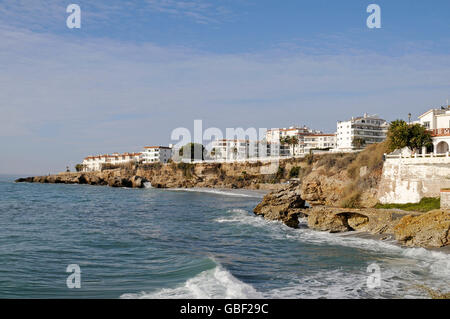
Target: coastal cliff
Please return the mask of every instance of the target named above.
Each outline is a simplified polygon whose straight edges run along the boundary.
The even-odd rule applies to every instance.
[[[425,214],[404,212],[399,210],[376,209],[378,191],[383,170],[383,155],[386,150],[384,143],[373,145],[358,153],[342,154],[309,155],[304,158],[282,160],[276,165],[270,162],[236,163],[203,163],[197,164],[181,163],[138,165],[127,165],[95,172],[62,173],[55,175],[17,179],[17,182],[55,183],[105,185],[113,187],[125,187],[142,188],[149,184],[156,188],[189,188],[194,187],[258,189],[271,191],[254,210],[254,213],[270,220],[278,220],[293,228],[299,228],[299,218],[307,218],[309,228],[320,231],[339,232],[360,231],[395,238],[401,243],[408,246],[439,247],[450,245],[449,231],[450,227],[450,213],[446,211],[436,211]]]
[[[358,154],[350,154],[339,156],[326,155],[311,163],[310,172],[298,183],[293,183],[265,196],[261,203],[254,209],[254,213],[269,220],[280,221],[293,228],[299,228],[299,216],[307,219],[307,227],[315,230],[336,233],[357,231],[371,234],[383,239],[391,238],[406,246],[434,248],[450,246],[450,211],[436,210],[426,213],[401,211],[397,209],[376,209],[378,188],[381,178],[383,164],[382,159],[384,144],[378,144],[370,147]],[[311,207],[304,207],[305,200]]]
[[[149,164],[128,164],[93,172],[87,172],[61,173],[54,175],[20,178],[15,182],[48,183],[83,184],[117,187],[126,187],[141,188],[145,187],[145,183],[150,183],[153,188],[184,188],[201,187],[220,188],[277,190],[285,183],[292,178],[297,178],[309,170],[308,159],[301,159],[283,159],[279,163],[258,161],[254,162],[224,163],[199,163],[193,164],[189,163]]]

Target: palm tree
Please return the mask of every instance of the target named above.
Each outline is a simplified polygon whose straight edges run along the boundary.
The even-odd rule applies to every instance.
[[[291,140],[291,145],[293,146],[292,153],[293,157],[295,154],[295,146],[299,144],[299,138],[296,136],[292,136],[290,140]]]

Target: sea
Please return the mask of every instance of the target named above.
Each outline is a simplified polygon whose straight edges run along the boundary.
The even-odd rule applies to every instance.
[[[324,298],[430,298],[425,287],[447,292],[450,285],[450,254],[443,250],[428,250],[421,248],[404,248],[392,241],[383,241],[352,234],[332,234],[310,230],[302,219],[300,229],[291,229],[279,222],[268,221],[254,215],[251,210],[262,200],[263,193],[240,190],[184,189],[156,189],[149,186],[144,189],[113,188],[104,186],[14,183],[15,176],[0,176],[0,298],[148,298],[153,299],[178,298],[272,298],[295,299]]]

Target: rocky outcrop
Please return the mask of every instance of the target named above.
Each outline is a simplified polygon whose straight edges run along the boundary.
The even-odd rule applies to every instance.
[[[301,192],[303,199],[311,205],[335,205],[341,198],[343,190],[348,180],[344,172],[330,176],[323,175],[321,171],[315,170],[305,177],[301,186]]]
[[[408,214],[407,212],[369,208],[357,209],[350,209],[321,206],[306,209],[303,213],[308,216],[308,227],[320,231],[325,231],[335,233],[353,231],[362,231],[374,234],[393,234],[395,225],[400,221],[400,219]]]
[[[298,183],[294,183],[281,190],[266,195],[261,203],[254,208],[254,213],[259,216],[263,216],[265,219],[281,221],[290,227],[298,229],[299,223],[298,217],[303,215],[301,209],[305,207],[305,201],[302,199]]]
[[[407,246],[438,247],[450,245],[450,211],[443,211],[439,210],[416,216],[409,215],[402,218],[394,228],[395,238],[403,244]]]
[[[123,174],[112,171],[104,171],[106,172],[84,173],[62,173],[57,175],[41,176],[22,178],[16,180],[16,182],[43,183],[66,184],[81,184],[98,185],[116,187],[144,188],[145,186],[146,179],[142,177],[129,174]]]
[[[248,162],[246,163],[202,163],[192,164],[188,163],[150,164],[127,165],[123,167],[94,172],[62,173],[56,175],[29,177],[16,180],[18,182],[82,184],[99,185],[108,185],[114,187],[129,187],[142,188],[145,182],[149,182],[154,188],[184,188],[199,187],[222,188],[239,188],[273,190],[280,188],[280,182],[286,181],[286,176],[277,176],[277,167],[272,167],[272,162]],[[280,161],[286,171],[300,164],[301,159],[288,159]]]
[[[431,247],[441,247],[450,245],[450,211],[436,211],[425,214],[395,210],[368,208],[340,208],[329,206],[313,206],[309,208],[304,208],[305,202],[303,198],[303,186],[296,182],[276,192],[266,195],[261,203],[254,209],[254,213],[269,220],[281,221],[288,226],[294,228],[299,228],[299,217],[306,217],[308,227],[314,230],[335,233],[358,231],[379,235],[385,235],[396,239],[402,244],[408,246]]]

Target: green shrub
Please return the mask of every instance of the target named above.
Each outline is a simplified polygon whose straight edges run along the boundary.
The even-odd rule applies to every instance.
[[[281,166],[279,166],[278,169],[276,176],[277,179],[279,180],[284,178],[285,174],[285,168]]]
[[[297,178],[299,175],[301,168],[302,167],[295,166],[293,167],[292,167],[289,173],[289,178]]]

